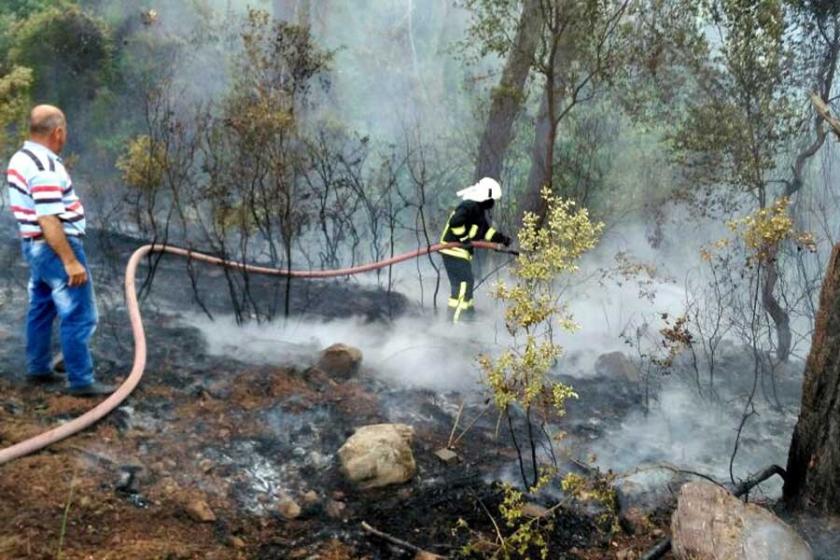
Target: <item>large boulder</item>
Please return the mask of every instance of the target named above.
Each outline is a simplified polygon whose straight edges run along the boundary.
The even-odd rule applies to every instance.
[[[671,524],[674,555],[681,560],[813,560],[813,555],[808,545],[793,529],[769,511],[753,504],[744,503],[719,486],[706,482],[691,482],[682,486]]]
[[[594,368],[597,375],[612,378],[616,378],[628,381],[637,382],[640,380],[640,375],[639,370],[631,360],[623,353],[619,351],[601,354],[595,361]]]
[[[342,471],[349,480],[364,489],[403,483],[411,479],[416,472],[416,466],[411,447],[414,431],[410,426],[402,424],[379,424],[361,427],[350,437],[338,451]]]
[[[348,379],[358,372],[363,358],[362,352],[357,348],[340,343],[331,346],[322,351],[316,366],[319,370],[323,371],[332,377],[344,380]]]

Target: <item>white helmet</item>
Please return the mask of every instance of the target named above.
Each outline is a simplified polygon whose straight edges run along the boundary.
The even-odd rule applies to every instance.
[[[488,177],[484,177],[477,183],[456,193],[461,199],[478,202],[482,202],[490,199],[499,200],[502,195],[501,186],[496,180]]]

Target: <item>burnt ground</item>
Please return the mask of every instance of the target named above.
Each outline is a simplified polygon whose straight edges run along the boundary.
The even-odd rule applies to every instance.
[[[487,413],[457,445],[461,463],[447,467],[432,454],[447,443],[461,395],[389,386],[364,369],[349,381],[333,380],[311,367],[255,366],[230,357],[211,356],[199,331],[185,324],[162,303],[191,301],[189,283],[182,265],[163,261],[143,310],[150,353],[144,381],[125,404],[93,428],[37,454],[0,466],[0,558],[56,558],[60,552],[62,558],[410,558],[414,556],[362,531],[362,522],[440,555],[454,555],[470,536],[454,529],[460,520],[492,542],[495,530],[487,512],[497,512],[503,492],[490,480],[510,470],[514,457],[504,432],[496,439],[496,418]],[[92,402],[21,384],[25,268],[19,265],[16,246],[8,246],[3,258],[9,272],[0,301],[0,447],[12,444],[86,411]],[[347,484],[338,471],[335,453],[356,425],[403,421],[415,426],[414,450],[418,475],[406,485],[362,492]],[[635,535],[605,530],[592,507],[572,503],[557,510],[550,538],[552,557],[594,559],[644,550],[663,534],[668,517],[655,515],[648,531]],[[103,324],[94,347],[102,380],[119,382],[130,367],[132,348],[118,280],[121,266],[93,260]],[[382,321],[381,309],[413,312],[402,297],[340,281],[313,285],[295,299],[295,310],[327,318],[355,314]],[[581,381],[576,384],[584,404],[591,392],[602,392],[600,415],[614,424],[639,403],[638,388],[618,381],[609,387]],[[212,313],[225,310],[224,278],[216,273],[203,279],[204,299]],[[568,421],[569,435],[581,439],[598,437],[601,428],[587,421]],[[201,523],[187,512],[200,501],[212,511],[214,519]],[[108,247],[123,264],[132,241],[120,238]],[[300,516],[290,520],[280,512],[291,499],[301,506]],[[476,418],[485,407],[481,401],[468,403],[463,419]],[[256,293],[269,294],[277,287],[268,282],[255,287]],[[542,505],[555,503],[546,495]]]

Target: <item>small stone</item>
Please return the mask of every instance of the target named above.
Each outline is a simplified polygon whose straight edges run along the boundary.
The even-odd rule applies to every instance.
[[[173,478],[169,477],[164,477],[159,483],[162,490],[165,495],[171,495],[178,490],[178,486],[176,482]]]
[[[318,493],[313,490],[311,490],[302,495],[302,502],[307,505],[311,505],[317,503],[320,499]]]
[[[291,520],[298,518],[301,513],[301,508],[295,501],[290,498],[285,498],[278,504],[278,509],[281,515],[284,519]]]
[[[348,379],[358,372],[363,356],[359,349],[343,344],[335,344],[322,351],[320,358],[316,367],[331,376],[343,380]]]
[[[342,501],[345,497],[345,493],[337,490],[332,493],[332,498],[337,501]]]
[[[616,555],[616,560],[636,560],[637,556],[633,550],[629,549],[625,549],[617,552]]]
[[[620,526],[629,534],[644,534],[652,525],[648,516],[639,507],[630,507],[620,512],[619,519]]]
[[[453,450],[446,448],[442,448],[434,452],[435,456],[439,459],[444,463],[448,465],[455,464],[459,459],[458,455]]]
[[[203,523],[216,521],[216,516],[205,501],[200,499],[196,499],[188,503],[185,509],[190,518],[197,522],[201,522]]]
[[[234,536],[231,536],[228,540],[228,544],[232,547],[236,549],[241,549],[245,548],[246,544],[242,538]]]
[[[138,493],[138,475],[142,472],[143,468],[141,465],[133,464],[127,464],[119,467],[119,477],[115,487],[116,490],[124,493]]]
[[[210,459],[205,458],[201,460],[198,464],[199,469],[204,473],[210,472],[214,467],[214,462]]]
[[[315,450],[312,450],[308,455],[306,460],[308,464],[316,468],[320,468],[331,462],[331,460]]]
[[[550,513],[548,509],[538,504],[529,502],[525,504],[522,508],[522,512],[525,517],[534,518],[540,518],[544,517]]]
[[[421,551],[417,552],[413,560],[440,560],[445,558],[445,557],[434,554],[427,551]]]
[[[326,508],[326,512],[329,517],[335,519],[341,518],[347,506],[344,502],[339,501],[335,500],[330,500],[327,504]]]

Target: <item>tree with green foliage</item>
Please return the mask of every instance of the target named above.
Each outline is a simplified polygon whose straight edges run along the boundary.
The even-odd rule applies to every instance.
[[[142,227],[167,238],[172,220],[188,243],[198,236],[220,256],[248,260],[254,252],[267,259],[272,266],[292,268],[296,240],[312,218],[314,200],[310,200],[303,175],[306,171],[309,146],[301,117],[309,108],[309,93],[331,61],[331,54],[316,46],[308,28],[272,19],[265,11],[250,10],[244,21],[240,37],[242,49],[233,58],[234,79],[227,94],[217,104],[191,109],[179,107],[166,86],[152,91],[147,104],[147,133],[131,139],[118,162]],[[240,321],[245,313],[260,316],[260,308],[250,299],[248,272],[242,270],[241,293],[231,271],[226,272],[237,317]],[[284,313],[290,313],[291,280],[286,279]]]
[[[720,44],[712,50],[704,72],[707,78],[696,86],[694,100],[689,103],[678,129],[672,136],[673,145],[693,184],[697,186],[693,194],[699,208],[708,213],[729,213],[745,203],[757,209],[769,208],[781,197],[792,198],[801,190],[806,165],[824,143],[826,132],[805,99],[809,88],[828,99],[833,88],[840,48],[840,21],[837,8],[818,2],[791,0],[705,0],[701,14],[721,39]],[[783,246],[777,246],[763,269],[761,300],[775,327],[774,345],[778,361],[787,361],[792,347],[790,314],[778,292]],[[796,152],[790,149],[797,144],[803,144]]]
[[[480,363],[497,408],[505,416],[518,456],[523,485],[527,488],[537,484],[543,473],[537,454],[538,443],[552,416],[563,416],[566,399],[576,396],[570,387],[551,378],[551,370],[563,350],[554,340],[554,330],[573,331],[577,329],[572,317],[559,299],[557,280],[559,276],[576,272],[579,258],[595,246],[604,225],[592,222],[586,209],[577,209],[573,201],[556,197],[547,188],[542,191],[548,213],[543,221],[535,213],[526,213],[518,238],[521,252],[511,272],[513,285],[501,282],[495,287],[495,296],[505,304],[505,326],[513,341],[510,348],[497,357],[481,356]],[[527,446],[520,445],[514,424],[516,407],[523,411],[525,430],[528,435]],[[526,467],[526,459],[531,463],[530,475]],[[535,431],[534,422],[540,422],[539,432]]]
[[[35,69],[32,93],[36,101],[54,104],[61,107],[70,115],[91,102],[108,80],[114,48],[110,36],[110,31],[105,23],[74,3],[67,1],[62,1],[42,10],[33,12],[25,19],[19,20],[11,26],[8,59],[9,63]]]
[[[705,15],[721,36],[721,44],[710,60],[710,79],[703,83],[694,103],[690,104],[678,131],[673,138],[675,149],[689,173],[689,179],[698,185],[699,201],[707,212],[730,212],[743,201],[742,192],[760,209],[767,208],[774,200],[773,183],[780,171],[780,157],[797,134],[799,117],[794,107],[796,89],[793,52],[789,41],[791,26],[782,0],[709,0],[705,5]],[[776,346],[779,359],[786,360],[791,348],[791,335],[788,315],[777,302],[773,290],[778,272],[774,259],[768,259],[762,291],[762,299],[777,328]]]
[[[540,0],[467,0],[464,5],[474,13],[468,33],[470,37],[469,46],[478,43],[481,57],[490,54],[506,59],[499,82],[491,91],[491,104],[478,149],[475,176],[476,180],[485,177],[501,178],[505,155],[513,139],[515,121],[521,111],[527,96],[526,83],[531,72],[540,36],[541,23],[540,14]],[[509,29],[511,21],[518,21],[514,30]]]
[[[632,28],[625,22],[630,2],[626,0],[554,0],[550,1],[542,0],[540,10],[543,27],[541,45],[537,53],[534,68],[540,79],[543,91],[536,119],[530,169],[526,189],[521,205],[521,212],[531,211],[544,218],[546,211],[541,193],[544,186],[555,192],[556,175],[555,166],[558,130],[562,121],[581,103],[593,99],[624,70]]]
[[[0,75],[0,156],[5,160],[17,146],[18,142],[28,131],[25,123],[29,112],[30,101],[29,92],[32,82],[32,71],[26,67],[15,66],[6,75]]]

